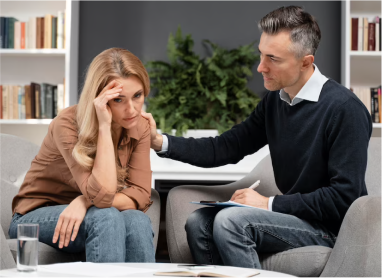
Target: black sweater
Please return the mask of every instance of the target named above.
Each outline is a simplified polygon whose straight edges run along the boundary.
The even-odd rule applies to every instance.
[[[216,167],[228,164],[235,164],[247,155],[252,154],[267,144],[269,144],[276,184],[283,195],[275,196],[272,207],[273,211],[292,215],[313,222],[320,222],[337,235],[343,219],[352,202],[361,196],[367,195],[365,183],[365,176],[367,161],[367,149],[372,130],[372,123],[370,115],[363,103],[350,91],[336,82],[329,79],[323,86],[318,102],[313,102],[305,100],[293,106],[289,105],[280,99],[279,92],[269,92],[245,121],[219,136],[199,139],[168,136],[169,142],[168,151],[160,156],[184,162],[201,167]]]

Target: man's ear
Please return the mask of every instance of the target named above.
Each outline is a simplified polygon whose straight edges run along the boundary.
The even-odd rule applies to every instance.
[[[303,57],[302,66],[301,70],[303,71],[309,69],[314,62],[314,56],[312,55],[307,55]]]

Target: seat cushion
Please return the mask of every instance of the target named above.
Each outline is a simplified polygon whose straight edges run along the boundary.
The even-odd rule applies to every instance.
[[[66,253],[58,250],[50,246],[40,242],[39,245],[39,249],[38,264],[42,265],[46,264],[63,263],[67,262],[86,261],[86,257],[85,252],[79,253]],[[17,239],[7,239],[7,242],[10,249],[15,262],[17,261]]]
[[[267,270],[280,272],[285,273],[296,276],[303,277],[318,277],[322,272],[327,262],[332,250],[331,248],[322,246],[309,246],[305,247],[297,248],[282,252],[274,254],[260,254],[260,261],[263,269]]]

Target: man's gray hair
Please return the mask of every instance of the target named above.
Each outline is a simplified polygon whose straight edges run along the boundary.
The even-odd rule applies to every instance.
[[[321,38],[321,33],[318,25],[313,16],[306,12],[301,7],[295,6],[290,6],[286,7],[281,7],[269,13],[262,18],[258,24],[259,30],[265,33],[273,35],[283,31],[290,31],[290,38],[292,42],[292,50],[297,58],[301,58],[306,55],[315,55]]]

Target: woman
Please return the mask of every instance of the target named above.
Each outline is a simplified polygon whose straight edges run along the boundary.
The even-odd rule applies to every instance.
[[[18,194],[13,200],[12,207],[14,215],[10,227],[9,234],[11,238],[17,238],[17,223],[39,223],[40,228],[39,241],[64,251],[74,253],[86,250],[86,260],[92,262],[154,262],[153,233],[149,217],[143,213],[151,206],[150,130],[148,122],[140,114],[143,103],[150,90],[149,77],[141,61],[129,51],[118,48],[111,48],[99,54],[90,65],[78,105],[66,108],[53,120],[39,152],[33,161]]]

